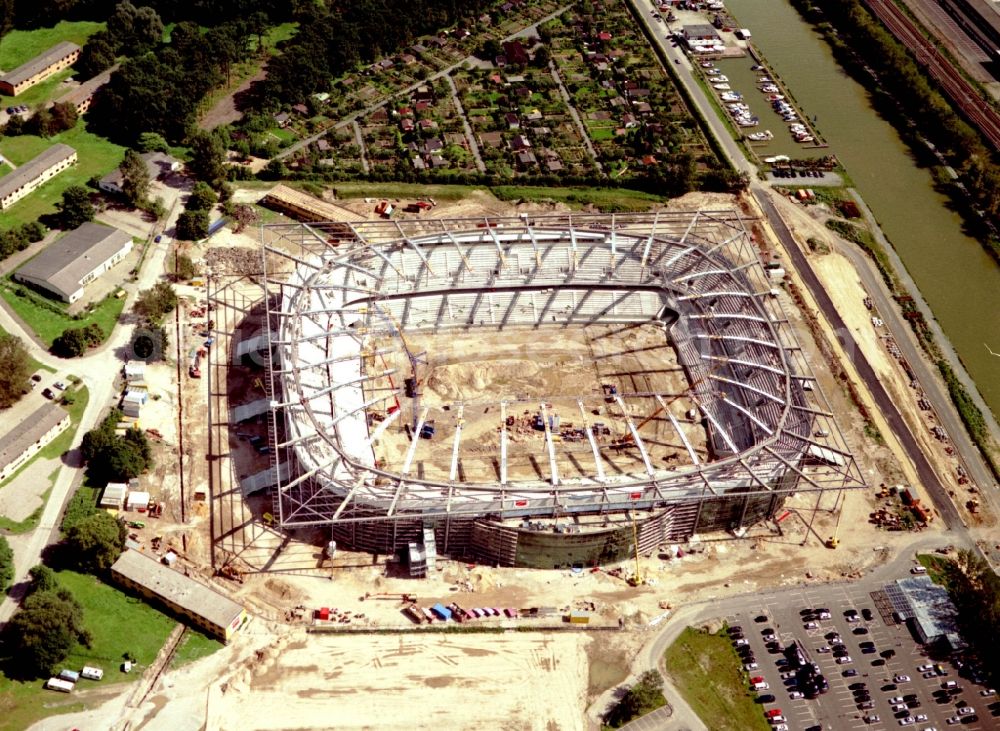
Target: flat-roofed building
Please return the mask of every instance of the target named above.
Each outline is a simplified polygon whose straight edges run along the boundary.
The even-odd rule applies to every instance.
[[[248,616],[245,607],[211,588],[136,550],[126,549],[111,568],[112,577],[119,583],[146,598],[156,601],[203,630],[227,642],[246,620]]]
[[[86,113],[91,106],[95,93],[108,82],[112,74],[120,68],[118,63],[110,68],[75,87],[57,99],[55,103],[68,103],[73,105],[79,115]]]
[[[0,481],[7,478],[70,425],[69,413],[54,403],[47,402],[22,422],[16,425],[4,436],[0,439]]]
[[[49,148],[34,158],[0,179],[0,210],[6,209],[76,162],[77,154],[75,150],[67,145],[60,143]]]
[[[75,43],[64,41],[52,47],[46,51],[11,71],[0,77],[0,92],[10,96],[15,96],[52,75],[70,66],[77,61],[81,52],[81,47]]]
[[[88,222],[49,245],[17,270],[14,275],[15,279],[52,293],[69,304],[82,298],[85,286],[122,260],[132,250],[132,236],[120,230],[100,224]]]
[[[264,205],[286,213],[299,220],[306,222],[330,221],[335,222],[351,222],[358,219],[358,215],[345,208],[327,202],[308,194],[287,186],[279,184],[266,194],[263,200]]]

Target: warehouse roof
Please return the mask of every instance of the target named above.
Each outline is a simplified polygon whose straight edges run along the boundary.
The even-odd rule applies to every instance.
[[[19,276],[45,282],[54,290],[68,296],[79,289],[83,278],[131,242],[131,236],[123,231],[96,223],[88,222],[49,245],[40,253],[17,270]]]
[[[167,602],[202,617],[220,628],[226,629],[245,610],[242,606],[214,590],[138,551],[128,549],[121,555],[112,567],[112,572],[146,589]]]
[[[67,412],[54,403],[47,402],[0,439],[0,467],[8,465],[14,458],[23,453],[46,433],[69,415]]]
[[[47,149],[31,160],[0,179],[0,199],[4,198],[11,193],[37,178],[42,171],[46,170],[76,152],[73,147],[59,143]]]
[[[1,80],[15,86],[31,78],[74,51],[80,51],[81,47],[71,42],[65,41],[56,45],[6,74],[0,77]]]

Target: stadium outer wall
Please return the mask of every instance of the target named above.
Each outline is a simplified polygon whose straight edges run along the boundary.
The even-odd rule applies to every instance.
[[[343,548],[379,554],[400,554],[411,543],[423,543],[425,528],[433,528],[440,553],[489,565],[520,568],[557,569],[575,566],[593,566],[627,560],[635,556],[637,535],[639,554],[650,555],[663,543],[685,542],[695,534],[729,530],[742,523],[752,524],[773,518],[783,507],[786,495],[777,493],[771,495],[729,496],[675,504],[650,511],[636,511],[635,532],[631,523],[619,519],[614,527],[576,531],[574,524],[566,524],[557,533],[549,523],[541,530],[531,527],[531,520],[516,526],[485,518],[456,518],[434,521],[407,520],[366,522],[332,525],[332,536]]]

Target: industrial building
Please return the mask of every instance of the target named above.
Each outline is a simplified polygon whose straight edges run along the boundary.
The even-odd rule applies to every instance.
[[[18,425],[12,425],[11,430],[0,439],[0,481],[6,479],[70,425],[70,414],[55,403],[47,402]]]
[[[118,229],[93,222],[88,222],[49,245],[41,252],[15,271],[15,279],[46,291],[69,303],[79,300],[83,295],[86,285],[124,259],[132,249],[132,236]]]
[[[426,550],[503,565],[541,567],[603,563],[712,530],[744,535],[748,527],[774,517],[790,493],[837,494],[865,483],[806,362],[737,210],[611,215],[578,214],[535,218],[376,221],[262,227],[269,306],[268,328],[274,382],[282,385],[270,402],[272,470],[254,485],[275,483],[277,521],[286,528],[326,525],[339,545],[383,553],[404,553],[415,542]],[[557,396],[512,392],[444,400],[419,399],[434,345],[468,335],[475,344],[469,361],[487,357],[491,338],[499,343],[522,332],[529,341],[549,331],[561,343],[581,329],[598,327],[644,333],[659,344],[671,380],[640,388],[625,379]],[[407,343],[417,338],[428,348],[421,352]]]
[[[900,579],[885,586],[884,590],[895,612],[903,621],[907,622],[922,643],[940,646],[950,650],[962,650],[966,645],[958,630],[958,613],[946,588],[937,584],[927,575],[919,575]]]
[[[81,52],[81,47],[74,43],[63,41],[13,70],[0,77],[0,93],[10,96],[15,96],[56,73],[73,65],[79,57]]]
[[[248,618],[245,607],[178,571],[137,550],[126,549],[111,568],[113,578],[120,584],[144,597],[158,602],[205,632],[227,642]]]
[[[308,194],[280,183],[267,193],[262,200],[263,205],[286,214],[296,219],[304,222],[323,221],[340,221],[347,222],[355,220],[357,216],[347,209],[327,202]]]
[[[71,146],[60,143],[49,148],[37,156],[0,179],[0,210],[6,209],[29,194],[55,176],[77,162],[77,153]]]

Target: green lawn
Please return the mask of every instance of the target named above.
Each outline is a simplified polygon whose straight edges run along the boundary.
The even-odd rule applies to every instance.
[[[918,554],[916,557],[919,563],[927,569],[927,575],[936,583],[950,589],[951,579],[949,575],[954,567],[954,562],[950,559],[943,557],[930,554]]]
[[[747,675],[743,672],[736,654],[725,635],[713,635],[688,627],[665,653],[666,670],[681,694],[706,725],[716,731],[766,731],[769,727],[763,716],[761,706],[754,702],[755,693],[749,690]]]
[[[0,213],[0,230],[35,220],[41,215],[54,212],[64,190],[72,185],[86,185],[87,181],[94,176],[101,177],[117,167],[124,156],[124,148],[87,131],[82,120],[73,128],[47,139],[28,135],[3,138],[0,142],[0,154],[18,165],[23,164],[54,144],[61,142],[73,147],[78,152],[78,163],[60,174],[27,197],[14,204],[11,208]]]
[[[122,675],[119,670],[123,654],[127,652],[136,656],[140,671],[154,660],[177,621],[92,576],[69,571],[58,572],[59,583],[70,590],[83,607],[85,623],[93,638],[92,648],[78,647],[65,662],[66,667],[78,670],[84,664],[100,667],[105,671],[105,678],[99,682],[81,681],[81,687],[108,685],[134,680],[136,675]],[[81,710],[88,705],[77,695],[64,695],[44,690],[42,680],[26,682],[14,681],[0,675],[0,706],[6,720],[0,723],[0,727],[8,729],[24,729],[40,718]],[[95,698],[95,705],[105,700]]]
[[[19,477],[17,476],[37,459],[57,459],[70,448],[73,438],[89,399],[89,392],[85,386],[75,387],[71,386],[68,390],[75,398],[74,403],[65,407],[70,414],[71,424],[67,429],[36,455],[22,466],[12,475],[0,484],[0,490]],[[0,515],[0,528],[14,534],[24,533],[34,529],[38,523],[60,468],[56,468],[48,477],[49,486],[44,495],[42,505],[23,521],[16,522]]]
[[[50,28],[41,28],[33,30],[12,30],[0,39],[0,68],[8,72],[62,41],[70,41],[82,46],[91,35],[104,27],[104,23],[85,21],[72,22],[62,21]]]
[[[9,164],[5,163],[0,163],[0,178],[7,174],[13,171],[13,169]]]
[[[171,663],[171,668],[177,668],[212,654],[223,647],[223,643],[198,631],[193,628],[189,628],[175,654]]]
[[[490,189],[500,200],[525,200],[562,202],[574,208],[581,208],[586,205],[593,205],[603,212],[621,212],[644,211],[662,202],[662,197],[646,192],[623,188],[569,187],[497,186]]]
[[[42,295],[12,282],[8,278],[0,282],[0,295],[17,315],[23,320],[49,348],[66,327],[79,328],[96,322],[102,328],[105,338],[109,337],[119,319],[124,306],[124,299],[119,299],[110,294],[95,304],[86,316],[76,320],[67,314],[59,314],[45,304],[49,303],[65,313],[65,303],[47,299]],[[18,296],[17,291],[25,292],[24,296]]]

